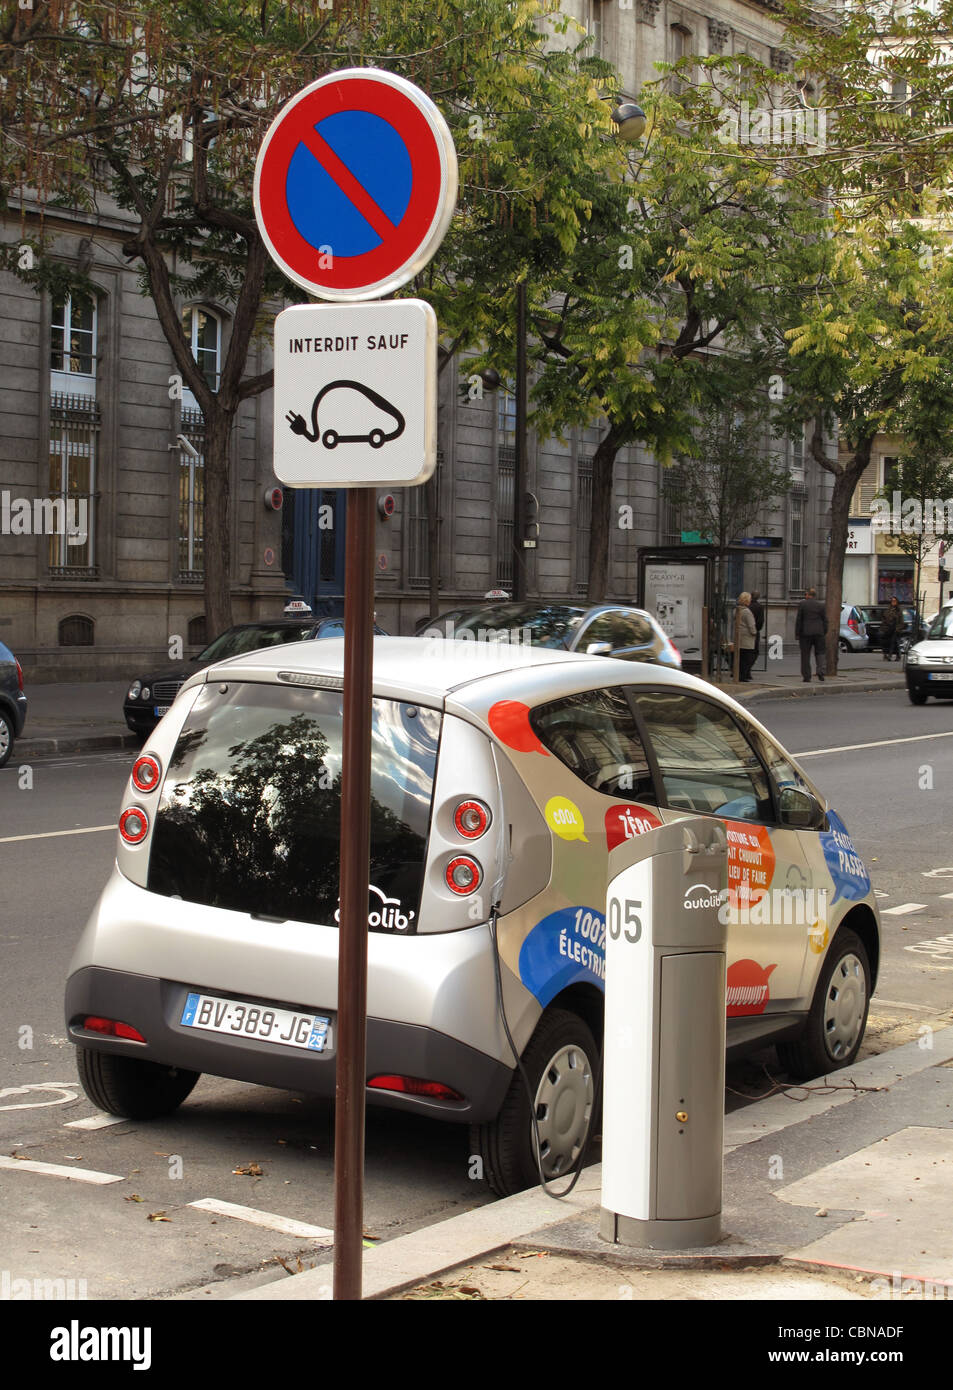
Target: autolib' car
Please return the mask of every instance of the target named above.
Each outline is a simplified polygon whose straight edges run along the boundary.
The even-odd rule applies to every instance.
[[[492,643],[383,638],[374,643],[366,1097],[372,1102],[468,1124],[494,1190],[511,1192],[535,1180],[534,1123],[544,1175],[564,1175],[578,1160],[592,1122],[601,1045],[608,851],[685,814],[715,816],[727,825],[728,1035],[732,1051],[775,1042],[786,1070],[800,1078],[833,1071],[858,1054],[880,955],[878,916],[869,878],[841,820],[794,761],[745,709],[706,683],[672,668]],[[200,1073],[332,1096],[335,1082],[343,641],[262,649],[191,677],[135,763],[120,808],[117,862],[73,955],[66,992],[66,1019],[86,1093],[101,1110],[142,1120],[171,1111],[189,1095]]]
[[[953,698],[953,608],[944,608],[935,618],[924,639],[908,648],[905,657],[905,675],[909,698],[913,704],[924,705],[929,697],[942,698]]]

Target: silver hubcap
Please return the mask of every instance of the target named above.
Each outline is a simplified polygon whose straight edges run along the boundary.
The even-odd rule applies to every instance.
[[[11,731],[5,719],[0,719],[0,757],[3,757],[7,752],[11,744]]]
[[[824,1013],[824,1031],[826,1048],[832,1059],[836,1061],[848,1056],[857,1041],[866,1010],[866,977],[862,962],[851,952],[838,962],[828,987]]]
[[[570,1169],[578,1156],[587,1135],[593,1106],[594,1090],[591,1064],[586,1054],[578,1045],[568,1045],[560,1049],[545,1067],[535,1099],[535,1109],[539,1134],[540,1158],[545,1178],[557,1177]]]

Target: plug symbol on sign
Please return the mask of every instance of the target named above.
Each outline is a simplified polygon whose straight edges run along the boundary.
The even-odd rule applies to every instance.
[[[368,443],[373,449],[380,449],[386,443],[399,437],[405,429],[405,418],[398,409],[372,388],[352,380],[340,379],[328,383],[316,394],[311,407],[311,429],[300,414],[290,411],[285,416],[293,433],[302,436],[311,442],[321,442],[326,449],[333,449],[342,443]],[[319,422],[319,411],[326,397],[333,391],[355,391],[383,411],[393,422],[393,426],[386,431],[378,426],[373,427],[366,433],[342,433],[332,428],[321,429]],[[354,401],[345,397],[342,403],[345,407],[349,403],[353,413]]]

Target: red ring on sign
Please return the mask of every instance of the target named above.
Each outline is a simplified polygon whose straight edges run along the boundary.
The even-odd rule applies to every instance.
[[[275,252],[288,268],[315,285],[335,290],[345,290],[375,284],[398,272],[427,239],[438,214],[444,180],[437,138],[421,109],[400,90],[377,81],[357,78],[330,83],[300,98],[274,126],[267,137],[260,153],[259,196],[262,220]],[[326,116],[347,111],[369,112],[389,121],[405,144],[411,163],[411,198],[405,216],[380,246],[354,257],[332,254],[332,266],[321,266],[322,253],[300,234],[287,207],[286,184],[291,158],[306,135],[313,135],[315,126]]]

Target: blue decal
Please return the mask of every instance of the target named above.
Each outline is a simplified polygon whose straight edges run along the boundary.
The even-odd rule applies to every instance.
[[[565,908],[549,914],[532,929],[524,941],[519,954],[519,974],[523,983],[544,1007],[566,987],[577,982],[594,983],[604,990],[605,964],[605,919],[603,913],[584,907]]]
[[[181,1020],[181,1025],[190,1026],[194,1023],[200,997],[198,993],[189,993],[186,1001]]]
[[[391,223],[396,227],[404,217],[412,192],[412,165],[404,138],[383,118],[369,112],[352,111],[329,114],[314,127]],[[286,178],[286,195],[290,216],[301,236],[312,246],[330,245],[334,256],[350,257],[363,254],[381,245],[381,237],[305,143],[300,143],[291,157]]]
[[[862,860],[857,854],[843,821],[831,810],[827,815],[831,831],[820,834],[819,839],[835,888],[833,903],[841,896],[848,900],[855,900],[865,897],[870,891],[870,880]]]

